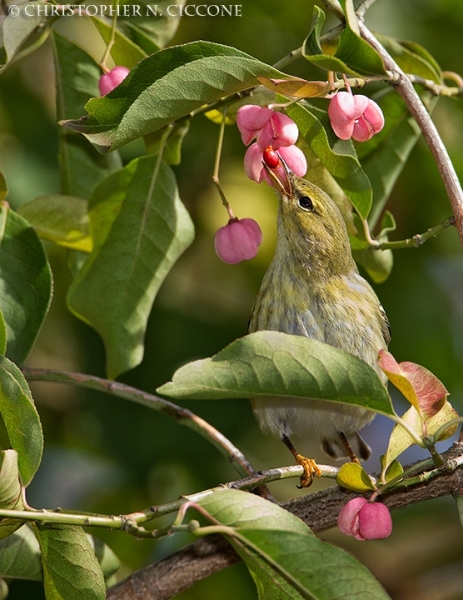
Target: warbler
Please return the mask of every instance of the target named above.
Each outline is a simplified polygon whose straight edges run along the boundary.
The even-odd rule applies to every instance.
[[[317,186],[287,171],[285,178],[264,165],[279,195],[279,204],[275,255],[264,277],[249,320],[249,332],[272,330],[309,337],[342,349],[362,359],[377,370],[386,385],[386,378],[377,366],[378,350],[386,348],[391,338],[388,320],[377,296],[369,284],[359,273],[351,252],[346,225],[336,203]],[[354,447],[362,459],[368,458],[370,451],[357,432],[374,418],[374,413],[361,407],[307,398],[262,397],[251,399],[254,414],[262,429],[280,437],[304,469],[300,486],[305,487],[311,484],[313,475],[321,475],[315,462],[300,455],[291,443],[291,435],[306,436],[321,440],[324,451],[333,458],[347,457],[358,462]]]

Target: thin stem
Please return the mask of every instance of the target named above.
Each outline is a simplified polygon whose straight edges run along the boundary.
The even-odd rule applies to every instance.
[[[219,176],[220,163],[223,145],[224,134],[226,118],[227,108],[225,105],[222,112],[222,120],[220,126],[218,139],[213,172],[212,180],[216,187],[221,198],[222,202],[224,206],[227,211],[230,220],[235,220],[235,216],[227,199],[220,183]]]
[[[419,96],[415,90],[410,80],[403,72],[393,59],[363,23],[359,21],[359,26],[362,37],[376,50],[383,60],[386,68],[398,74],[401,78],[395,85],[396,90],[404,100],[409,110],[419,126],[435,160],[451,203],[455,219],[455,223],[460,237],[460,241],[463,247],[463,191],[460,185],[457,175],[446,148],[429,114]]]
[[[23,367],[22,371],[28,381],[48,381],[72,384],[110,394],[145,406],[163,413],[176,419],[179,423],[192,429],[212,443],[230,462],[241,476],[251,475],[255,474],[255,470],[240,450],[236,447],[218,430],[201,418],[189,410],[157,396],[121,383],[85,374],[46,369]]]
[[[438,452],[434,444],[432,443],[427,443],[426,446],[427,449],[430,453],[433,461],[435,465],[438,469],[442,469],[443,468],[445,464],[442,458]]]
[[[418,248],[428,240],[435,237],[440,233],[450,227],[455,225],[455,217],[451,216],[440,224],[427,230],[428,231],[422,234],[417,234],[411,238],[399,241],[377,242],[379,241],[370,238],[373,243],[372,245],[369,240],[367,240],[373,250],[400,249],[413,247]]]
[[[104,72],[110,72],[106,65],[108,59],[112,48],[115,42],[115,38],[118,12],[117,8],[120,0],[113,0],[113,5],[115,8],[112,21],[112,25],[110,39],[107,45],[99,66],[101,67]]]
[[[404,481],[409,481],[411,475],[417,472],[422,471],[428,468],[434,464],[432,458],[416,463],[391,480],[381,485],[377,490],[378,494],[382,494],[386,493],[391,489],[395,489],[398,485]],[[384,473],[381,473],[380,479],[384,479],[383,478]]]
[[[338,0],[322,0],[325,7],[342,21],[344,22],[345,18],[345,16],[341,6]]]
[[[408,77],[413,84],[421,85],[421,86],[429,91],[436,96],[444,96],[449,97],[458,96],[463,94],[463,86],[459,85],[458,87],[450,87],[443,84],[439,84],[432,80],[426,79],[413,74],[407,74]]]
[[[284,68],[290,64],[294,61],[302,57],[302,46],[290,52],[288,55],[287,55],[278,61],[273,65],[274,68],[280,70]]]
[[[365,14],[369,8],[373,5],[376,0],[364,0],[359,6],[356,10],[356,14],[359,20],[363,20]]]

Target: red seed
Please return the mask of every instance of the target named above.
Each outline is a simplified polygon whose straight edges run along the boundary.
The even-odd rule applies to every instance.
[[[275,152],[271,146],[269,146],[264,150],[263,155],[263,159],[265,163],[268,167],[272,169],[276,168],[279,164],[280,163],[280,159],[277,153],[278,152]]]

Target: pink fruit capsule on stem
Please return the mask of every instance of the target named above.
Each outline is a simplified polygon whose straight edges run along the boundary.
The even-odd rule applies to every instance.
[[[236,218],[230,220],[226,226],[222,227],[216,232],[214,240],[215,251],[220,259],[229,264],[236,264],[245,260],[249,260],[257,256],[258,248],[262,241],[262,232],[259,225],[254,219],[248,218],[240,220]]]
[[[126,78],[129,73],[129,69],[123,66],[117,66],[107,73],[103,74],[100,78],[99,83],[99,89],[101,96],[107,95],[109,93],[114,89]]]
[[[362,497],[351,499],[341,510],[338,517],[338,527],[343,534],[352,536],[361,541],[376,539],[382,539],[388,537],[392,531],[392,521],[389,510],[382,502],[370,502]]]

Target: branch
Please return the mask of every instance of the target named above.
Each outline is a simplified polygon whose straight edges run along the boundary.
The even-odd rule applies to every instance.
[[[167,600],[187,589],[197,582],[226,567],[233,565],[241,559],[222,536],[211,535],[187,546],[175,554],[134,573],[130,577],[110,588],[106,600]],[[282,503],[281,506],[300,518],[317,534],[336,526],[338,513],[347,501],[359,495],[337,487],[333,487],[313,494]],[[463,467],[450,471],[443,470],[433,479],[409,488],[395,490],[381,496],[381,500],[392,510],[403,508],[418,502],[452,494],[456,491],[463,494]],[[463,442],[457,442],[442,457],[452,469],[451,461],[463,457]]]
[[[393,85],[402,98],[419,126],[436,162],[449,198],[455,218],[455,225],[459,233],[460,241],[463,247],[463,192],[459,180],[445,146],[429,114],[407,75],[401,69],[364,24],[359,20],[359,26],[362,37],[375,49],[384,61],[385,68],[399,76],[398,82]]]
[[[184,425],[194,430],[211,443],[227,458],[241,476],[254,475],[256,471],[240,450],[218,430],[201,418],[189,410],[157,396],[118,382],[105,379],[90,375],[49,369],[22,367],[22,371],[27,381],[48,381],[72,384],[86,388],[110,394],[154,409],[176,419],[180,425]]]

